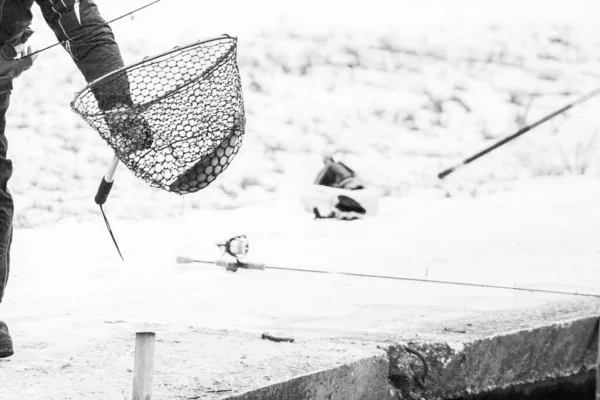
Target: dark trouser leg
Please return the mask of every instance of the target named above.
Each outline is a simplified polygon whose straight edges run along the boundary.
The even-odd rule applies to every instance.
[[[6,120],[6,112],[9,106],[10,96],[10,92],[0,94],[0,302],[2,301],[9,274],[9,254],[12,237],[12,224],[14,207],[12,197],[7,187],[7,183],[12,174],[12,162],[6,158],[8,145],[5,134]]]

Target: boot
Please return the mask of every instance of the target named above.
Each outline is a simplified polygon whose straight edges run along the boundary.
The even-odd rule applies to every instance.
[[[5,358],[13,355],[13,347],[11,338],[9,334],[7,324],[1,321],[0,322],[0,358]]]

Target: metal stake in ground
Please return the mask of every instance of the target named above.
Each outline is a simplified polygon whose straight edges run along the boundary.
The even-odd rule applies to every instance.
[[[136,334],[133,389],[133,400],[152,400],[152,384],[154,359],[155,337],[155,332],[140,332]]]
[[[442,179],[459,169],[467,165],[485,155],[511,141],[542,124],[548,121],[574,107],[600,94],[600,88],[598,88],[593,91],[581,97],[575,101],[548,115],[532,124],[529,125],[522,128],[515,133],[503,139],[491,146],[468,158],[461,163],[455,166],[445,170],[438,175],[438,179]]]

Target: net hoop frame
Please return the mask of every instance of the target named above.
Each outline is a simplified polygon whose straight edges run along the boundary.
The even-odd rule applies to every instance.
[[[174,88],[170,91],[159,97],[157,97],[146,103],[136,105],[136,108],[144,109],[149,107],[154,103],[162,100],[168,97],[196,81],[201,79],[222,65],[224,61],[228,58],[231,53],[237,49],[237,37],[225,34],[207,39],[202,39],[186,45],[177,47],[153,56],[144,58],[140,61],[135,62],[110,72],[96,79],[89,83],[82,89],[75,93],[74,97],[70,104],[72,110],[81,116],[90,117],[96,117],[101,115],[106,112],[100,110],[98,113],[85,113],[78,110],[75,105],[79,97],[106,79],[114,75],[125,72],[143,64],[151,62],[159,58],[166,56],[175,52],[185,50],[195,46],[201,45],[226,38],[233,39],[234,43],[219,59],[201,73],[190,79],[186,82]]]
[[[225,171],[240,148],[244,134],[245,121],[241,83],[235,55],[238,49],[237,37],[225,34],[207,39],[200,39],[183,46],[178,46],[114,70],[90,82],[81,90],[75,93],[71,106],[72,110],[86,121],[115,151],[115,157],[129,168],[133,173],[151,186],[181,195],[197,192],[212,183],[220,173]],[[224,66],[228,67],[233,60],[233,72],[237,76],[232,83],[240,109],[235,112],[234,120],[229,123],[234,125],[226,128],[222,137],[214,138],[214,142],[208,144],[197,157],[192,157],[177,165],[170,165],[165,168],[153,169],[157,162],[163,164],[165,153],[160,161],[156,158],[163,149],[170,147],[174,143],[187,142],[183,137],[179,140],[172,138],[163,144],[157,143],[158,147],[152,144],[152,148],[143,149],[129,154],[130,148],[126,148],[124,152],[113,143],[115,137],[111,130],[105,131],[92,120],[101,119],[107,124],[105,117],[113,114],[119,117],[119,109],[105,109],[95,102],[91,108],[85,108],[90,95],[97,98],[94,89],[102,89],[101,84],[112,81],[115,76],[124,75],[129,76],[147,68],[161,69],[172,67],[167,63],[183,54],[212,46],[212,44],[228,46],[216,57],[209,64],[199,68],[198,72],[175,84],[167,91],[146,97],[131,105],[133,112],[143,114],[161,102],[176,98],[190,87],[201,85],[206,80],[211,84],[211,76]],[[148,121],[142,116],[142,126],[148,127]],[[147,164],[140,168],[141,161]],[[136,160],[130,157],[135,154]]]

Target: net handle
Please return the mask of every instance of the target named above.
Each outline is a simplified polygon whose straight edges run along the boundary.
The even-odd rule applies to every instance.
[[[119,158],[115,155],[107,171],[100,184],[96,194],[95,199],[96,204],[102,206],[106,201],[111,190],[113,185],[115,172],[117,167],[119,163]]]
[[[108,169],[99,186],[97,193],[95,197],[95,201],[99,206],[107,229],[109,233],[117,251],[121,259],[125,261],[107,217],[104,210],[103,206],[105,203],[112,188],[114,181],[114,177],[119,161],[118,157],[115,155]]]

